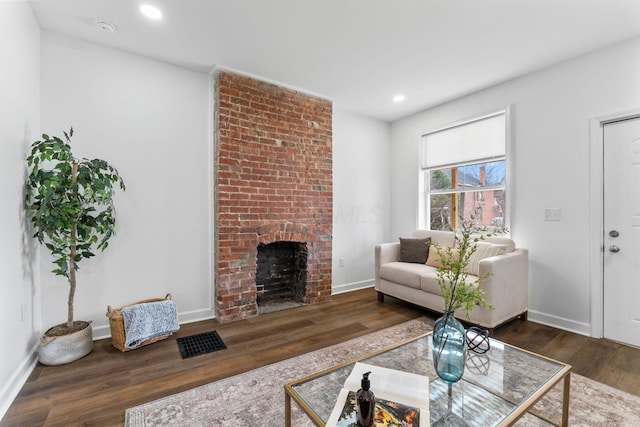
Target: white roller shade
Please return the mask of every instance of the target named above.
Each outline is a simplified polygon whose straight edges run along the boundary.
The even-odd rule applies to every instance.
[[[506,121],[505,114],[501,113],[490,117],[440,130],[423,136],[422,145],[422,169],[433,168],[481,160],[489,160],[504,157],[506,148]]]

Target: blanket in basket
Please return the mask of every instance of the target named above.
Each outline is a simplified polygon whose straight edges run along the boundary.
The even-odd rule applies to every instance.
[[[125,348],[134,348],[143,342],[153,338],[164,337],[168,336],[179,329],[176,306],[174,302],[170,300],[137,304],[123,308],[121,312],[124,321],[125,339]]]

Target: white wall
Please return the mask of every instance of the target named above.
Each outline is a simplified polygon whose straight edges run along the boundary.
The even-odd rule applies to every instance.
[[[1,254],[0,340],[11,343],[16,352],[5,354],[0,365],[1,405],[7,405],[29,364],[34,362],[31,352],[41,330],[65,319],[67,283],[50,273],[50,256],[24,237],[21,204],[26,148],[42,132],[58,135],[74,125],[73,145],[80,156],[104,158],[118,168],[129,189],[117,196],[118,232],[107,251],[81,264],[75,314],[78,319],[93,320],[96,337],[108,335],[107,305],[116,306],[172,292],[183,322],[212,316],[211,241],[211,197],[210,76],[55,34],[40,31],[26,2],[1,2],[0,48],[9,65],[0,67],[2,144],[0,148],[3,206],[0,210]],[[589,330],[589,164],[589,117],[640,106],[640,40],[635,40],[495,87],[390,124],[334,109],[333,149],[334,160],[333,293],[369,286],[373,281],[373,245],[411,234],[417,223],[417,144],[422,131],[508,106],[514,105],[516,147],[512,234],[518,244],[531,250],[530,306],[533,318],[587,334]],[[555,223],[542,221],[544,207],[561,207],[562,221]],[[31,268],[40,253],[40,268]],[[20,310],[25,305],[25,321]]]
[[[0,130],[2,137],[0,144],[0,193],[2,200],[0,216],[0,340],[2,347],[0,370],[0,419],[4,415],[15,395],[24,382],[35,361],[32,351],[37,342],[40,331],[35,247],[27,230],[22,212],[23,186],[26,176],[25,159],[30,143],[39,133],[40,119],[39,105],[40,80],[40,29],[27,2],[0,2],[0,52],[2,59],[0,70]]]
[[[94,338],[109,335],[108,320],[105,315],[108,304],[114,307],[171,293],[179,311],[180,321],[194,320],[213,316],[210,273],[211,257],[211,204],[210,77],[206,75],[145,58],[48,32],[42,32],[42,131],[57,136],[74,126],[72,146],[78,156],[104,159],[118,169],[128,189],[116,195],[117,232],[106,251],[82,263],[77,278],[76,319],[93,320]],[[41,252],[42,310],[43,327],[49,327],[65,320],[68,285],[63,277],[51,275],[51,257],[44,248]]]
[[[387,241],[390,222],[389,207],[390,173],[389,155],[390,125],[385,122],[334,109],[333,124],[333,182],[334,200],[332,281],[334,294],[372,285],[374,272],[373,248],[375,244]],[[340,266],[340,258],[344,259],[343,267]]]
[[[417,225],[417,172],[416,161],[418,138],[422,131],[505,107],[509,104],[514,105],[515,126],[514,199],[512,203],[512,235],[518,245],[530,249],[530,282],[529,303],[530,319],[586,334],[591,333],[589,264],[600,248],[590,245],[590,235],[598,231],[589,229],[591,208],[599,201],[590,201],[589,120],[594,117],[640,107],[640,39],[636,39],[508,82],[392,123],[392,146],[391,235],[406,235]],[[543,213],[549,207],[561,209],[561,222],[545,222]]]

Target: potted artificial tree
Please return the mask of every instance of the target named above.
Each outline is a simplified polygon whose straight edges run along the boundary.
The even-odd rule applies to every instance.
[[[67,279],[69,286],[67,321],[51,328],[45,332],[40,341],[39,362],[48,365],[57,365],[71,362],[80,358],[92,351],[93,347],[91,321],[74,321],[74,299],[76,288],[76,272],[81,261],[94,256],[95,249],[104,250],[115,229],[114,193],[117,185],[124,191],[125,186],[116,169],[103,160],[76,158],[72,155],[70,143],[73,132],[73,128],[64,133],[65,140],[43,134],[41,140],[33,143],[27,161],[29,172],[26,185],[25,210],[35,232],[34,237],[51,252],[55,266],[52,272]]]

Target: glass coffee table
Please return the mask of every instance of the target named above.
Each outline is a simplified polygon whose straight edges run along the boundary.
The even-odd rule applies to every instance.
[[[462,380],[451,386],[439,379],[433,367],[431,332],[356,360],[367,364],[425,376],[429,379],[429,406],[430,426],[510,426],[523,417],[526,425],[568,425],[568,414],[571,366],[509,345],[493,339],[490,340],[490,350],[483,354],[468,352],[464,376]],[[336,404],[338,396],[355,364],[355,360],[292,382],[285,385],[285,426],[291,427],[291,398],[295,401],[316,426],[325,426]],[[529,409],[562,380],[564,381],[562,396],[562,419],[558,423],[530,413]],[[375,391],[375,383],[372,378],[371,389]]]

